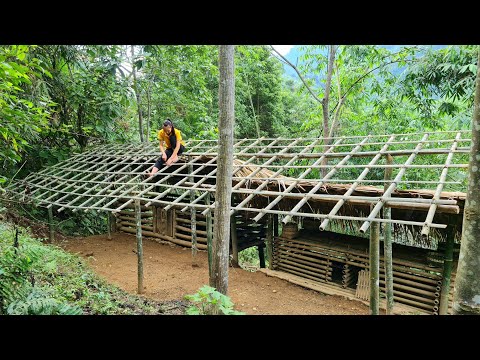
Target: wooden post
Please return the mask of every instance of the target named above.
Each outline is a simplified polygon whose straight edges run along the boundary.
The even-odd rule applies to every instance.
[[[53,206],[52,206],[48,208],[49,234],[49,242],[52,243],[54,242],[54,233],[53,214]]]
[[[110,222],[111,228],[111,232],[114,233],[117,231],[116,221],[116,217],[113,213],[109,212]]]
[[[265,256],[263,244],[259,244],[261,245],[258,245],[259,258],[260,262],[260,268],[265,268]]]
[[[208,261],[209,269],[209,278],[211,277],[212,265],[212,211],[211,209],[207,212],[206,217],[206,221],[207,243]],[[206,204],[209,205],[211,201],[210,196],[210,192],[207,192],[206,199]]]
[[[233,257],[232,264],[233,266],[238,267],[239,266],[238,253],[238,244],[237,233],[236,218],[235,214],[231,216],[230,223],[230,229],[232,245],[232,253]]]
[[[190,213],[191,211],[191,224],[192,246],[192,255],[193,265],[196,265],[196,256],[198,249],[197,250],[196,228],[196,211],[194,206],[191,206]],[[189,174],[193,173],[193,165],[191,162],[191,158],[192,157],[188,156],[189,168]],[[195,199],[195,194],[193,189],[190,190],[190,202],[192,203]],[[194,179],[192,175],[190,175],[189,176],[190,182],[193,183]]]
[[[448,312],[448,308],[450,288],[451,276],[453,261],[454,238],[455,236],[455,226],[449,225],[447,229],[446,247],[444,257],[444,264],[442,281],[440,298],[439,313],[441,315],[446,315]]]
[[[272,214],[268,214],[267,221],[268,221],[267,226],[267,232],[266,236],[267,246],[267,253],[268,267],[269,269],[273,269],[272,265],[273,259],[273,218]]]
[[[107,239],[110,240],[112,239],[111,234],[111,221],[110,212],[107,212]]]
[[[384,256],[385,278],[386,306],[386,314],[389,315],[393,314],[394,299],[393,288],[393,276],[392,253],[392,239],[391,232],[392,226],[390,222],[386,222],[384,229]],[[391,219],[391,208],[387,206],[383,208],[383,215],[385,219]],[[384,180],[391,180],[392,172],[392,168],[385,168]],[[390,165],[393,163],[393,157],[389,154],[387,154],[387,164]],[[384,190],[386,192],[391,183],[386,182],[384,184]]]
[[[273,214],[273,233],[274,237],[278,237],[279,235],[279,223],[278,214]]]
[[[151,206],[152,216],[152,223],[153,231],[154,233],[158,233],[158,224],[157,215],[158,217],[157,211],[157,207],[153,205]]]
[[[371,315],[379,315],[379,249],[379,222],[372,221],[370,228],[370,247],[369,251],[370,273],[370,309]],[[373,206],[370,207],[373,209]]]
[[[140,200],[136,198],[135,203],[136,227],[137,248],[138,270],[138,291],[137,289],[138,294],[143,294],[143,252],[142,239],[141,216],[141,211]]]

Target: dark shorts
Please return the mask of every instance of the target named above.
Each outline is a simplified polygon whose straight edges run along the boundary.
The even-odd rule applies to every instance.
[[[159,169],[165,164],[165,161],[164,161],[161,156],[156,162],[154,166]],[[171,148],[167,148],[165,151],[166,157],[167,155],[167,160],[173,155],[173,151],[175,151]],[[183,144],[181,144],[177,155],[181,155],[184,152],[185,148]]]

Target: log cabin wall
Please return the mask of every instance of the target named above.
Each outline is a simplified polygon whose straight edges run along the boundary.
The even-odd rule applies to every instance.
[[[370,292],[369,285],[369,240],[364,238],[324,231],[302,229],[297,232],[285,231],[274,237],[273,248],[272,270],[281,271],[302,277],[320,283],[326,283],[338,287],[345,293],[362,300],[368,300]],[[394,301],[423,313],[438,314],[439,308],[443,269],[443,254],[441,250],[436,251],[395,244],[393,248],[393,271]],[[383,260],[383,244],[380,259],[380,296],[385,298],[385,272]],[[449,313],[451,313],[455,275],[455,270],[451,278],[449,301]],[[458,260],[458,250],[455,254],[455,261]]]

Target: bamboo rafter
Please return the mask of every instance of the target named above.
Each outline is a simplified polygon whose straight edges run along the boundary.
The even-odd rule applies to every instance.
[[[231,212],[245,211],[257,213],[254,220],[259,221],[267,214],[282,215],[285,224],[295,216],[322,220],[320,228],[325,229],[331,219],[363,221],[362,232],[366,231],[371,222],[391,223],[420,226],[425,237],[431,228],[445,228],[446,224],[438,223],[435,215],[439,213],[460,214],[466,194],[448,191],[447,187],[463,185],[460,180],[448,176],[465,170],[468,166],[468,154],[471,142],[466,131],[358,136],[331,138],[328,150],[324,151],[323,139],[300,138],[296,139],[280,138],[237,139],[234,146],[233,193],[239,195],[239,204],[232,205]],[[70,159],[13,182],[6,187],[5,199],[18,202],[31,202],[60,211],[64,209],[119,212],[138,199],[145,205],[179,209],[183,212],[193,208],[205,215],[216,208],[214,202],[205,204],[205,200],[211,193],[214,197],[218,155],[217,140],[191,140],[186,142],[186,150],[178,162],[163,168],[152,178],[146,179],[145,172],[150,170],[161,154],[155,144],[125,144],[108,145],[75,155]],[[410,209],[426,213],[423,222],[407,218],[385,219],[377,216],[384,206],[396,209]],[[374,185],[384,185],[383,172],[391,168],[394,173],[385,190]],[[370,204],[374,204],[373,210],[363,214],[352,212],[348,208],[360,206],[364,210],[369,208]],[[407,190],[417,184],[425,187],[435,185],[435,190]],[[394,156],[396,164],[381,163],[387,154]],[[328,204],[327,209],[319,209],[316,204]],[[318,175],[321,169],[328,169],[324,177]],[[429,177],[421,176],[422,172],[429,172]]]

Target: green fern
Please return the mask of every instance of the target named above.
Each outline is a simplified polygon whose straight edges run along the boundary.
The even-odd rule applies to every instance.
[[[18,300],[11,303],[7,309],[7,314],[12,315],[78,315],[82,314],[82,310],[78,307],[60,303],[56,300],[48,296],[41,290],[34,287],[25,300]]]

